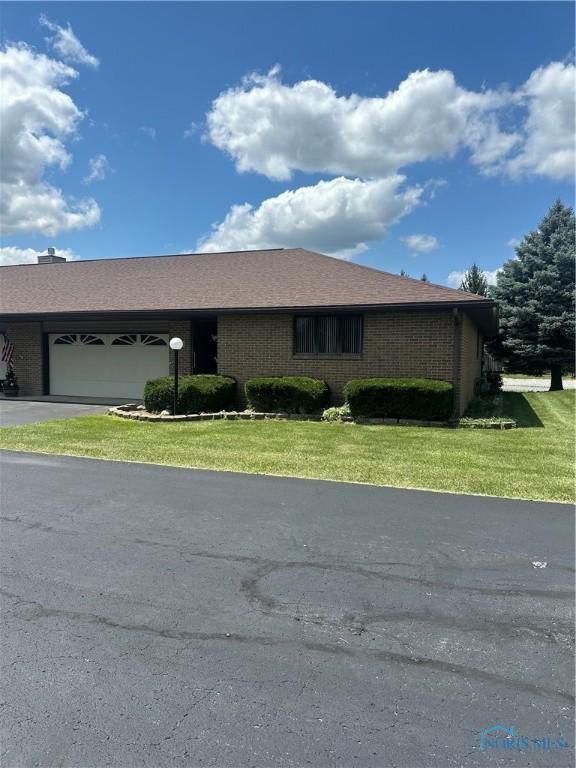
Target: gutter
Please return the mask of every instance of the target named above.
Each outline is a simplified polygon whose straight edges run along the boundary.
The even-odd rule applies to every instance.
[[[306,312],[321,313],[331,311],[347,311],[351,313],[361,311],[373,311],[427,309],[443,309],[448,310],[458,307],[474,307],[487,309],[498,305],[494,300],[484,301],[432,302],[411,302],[375,304],[309,305],[295,305],[272,307],[241,307],[176,308],[151,309],[139,308],[118,310],[114,309],[83,310],[30,312],[22,313],[0,313],[0,319],[38,319],[44,317],[64,316],[69,317],[92,315],[112,315],[116,316],[140,314],[145,315],[156,315],[160,314],[178,316],[250,313],[281,313]]]

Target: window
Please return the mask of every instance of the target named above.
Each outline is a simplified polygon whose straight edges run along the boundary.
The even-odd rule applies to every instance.
[[[90,345],[104,345],[103,339],[97,336],[90,334],[80,334],[79,340],[81,344]]]
[[[166,342],[161,338],[157,336],[148,334],[142,334],[140,338],[143,345],[152,346],[166,346]]]
[[[362,352],[362,315],[319,315],[317,316],[301,316],[295,318],[294,329],[294,354],[310,353],[315,354],[335,354],[358,353]]]
[[[133,345],[137,343],[137,334],[128,334],[116,337],[112,342],[112,345]]]
[[[76,334],[67,334],[58,337],[54,340],[53,344],[72,344],[76,343]]]

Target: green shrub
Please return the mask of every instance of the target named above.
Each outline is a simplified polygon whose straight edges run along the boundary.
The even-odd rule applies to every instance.
[[[502,376],[500,372],[494,371],[486,372],[485,377],[486,384],[489,392],[493,393],[497,393],[502,390],[503,382]]]
[[[224,410],[229,410],[235,405],[236,384],[235,380],[229,377],[216,375],[191,375],[179,377],[178,406],[178,413],[216,412]],[[163,377],[146,382],[143,401],[148,412],[160,412],[164,410],[173,411],[174,387],[174,377]]]
[[[306,377],[287,377],[269,377],[255,378],[247,381],[245,386],[246,396],[251,407],[257,411],[266,412],[310,413],[321,411],[327,404],[329,393],[328,387],[324,381]]]
[[[335,406],[325,409],[322,414],[322,421],[333,423],[337,423],[347,421],[351,419],[351,412],[348,403],[346,403],[340,406]]]
[[[453,406],[453,386],[448,382],[429,379],[403,378],[374,378],[352,380],[347,383],[344,389],[344,394],[354,417],[395,418],[435,421],[445,421],[451,417]]]
[[[473,398],[469,404],[464,415],[474,419],[482,418],[502,417],[502,397],[487,393],[484,393]]]

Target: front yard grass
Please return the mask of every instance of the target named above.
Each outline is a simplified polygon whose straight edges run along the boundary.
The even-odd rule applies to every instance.
[[[505,431],[357,425],[286,421],[223,421],[155,424],[123,420],[108,416],[89,416],[0,429],[0,448],[153,463],[198,468],[359,482],[379,485],[568,502],[574,500],[574,391],[555,392],[504,393],[504,413],[518,421],[519,428]]]

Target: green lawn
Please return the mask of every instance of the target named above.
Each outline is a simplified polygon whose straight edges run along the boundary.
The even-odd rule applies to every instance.
[[[574,499],[574,391],[547,393],[505,393],[504,413],[520,421],[521,428],[507,431],[451,429],[311,423],[289,421],[189,422],[180,424],[135,422],[108,416],[89,416],[25,426],[0,428],[0,448],[156,463],[188,467],[351,481],[383,485],[567,502]]]

